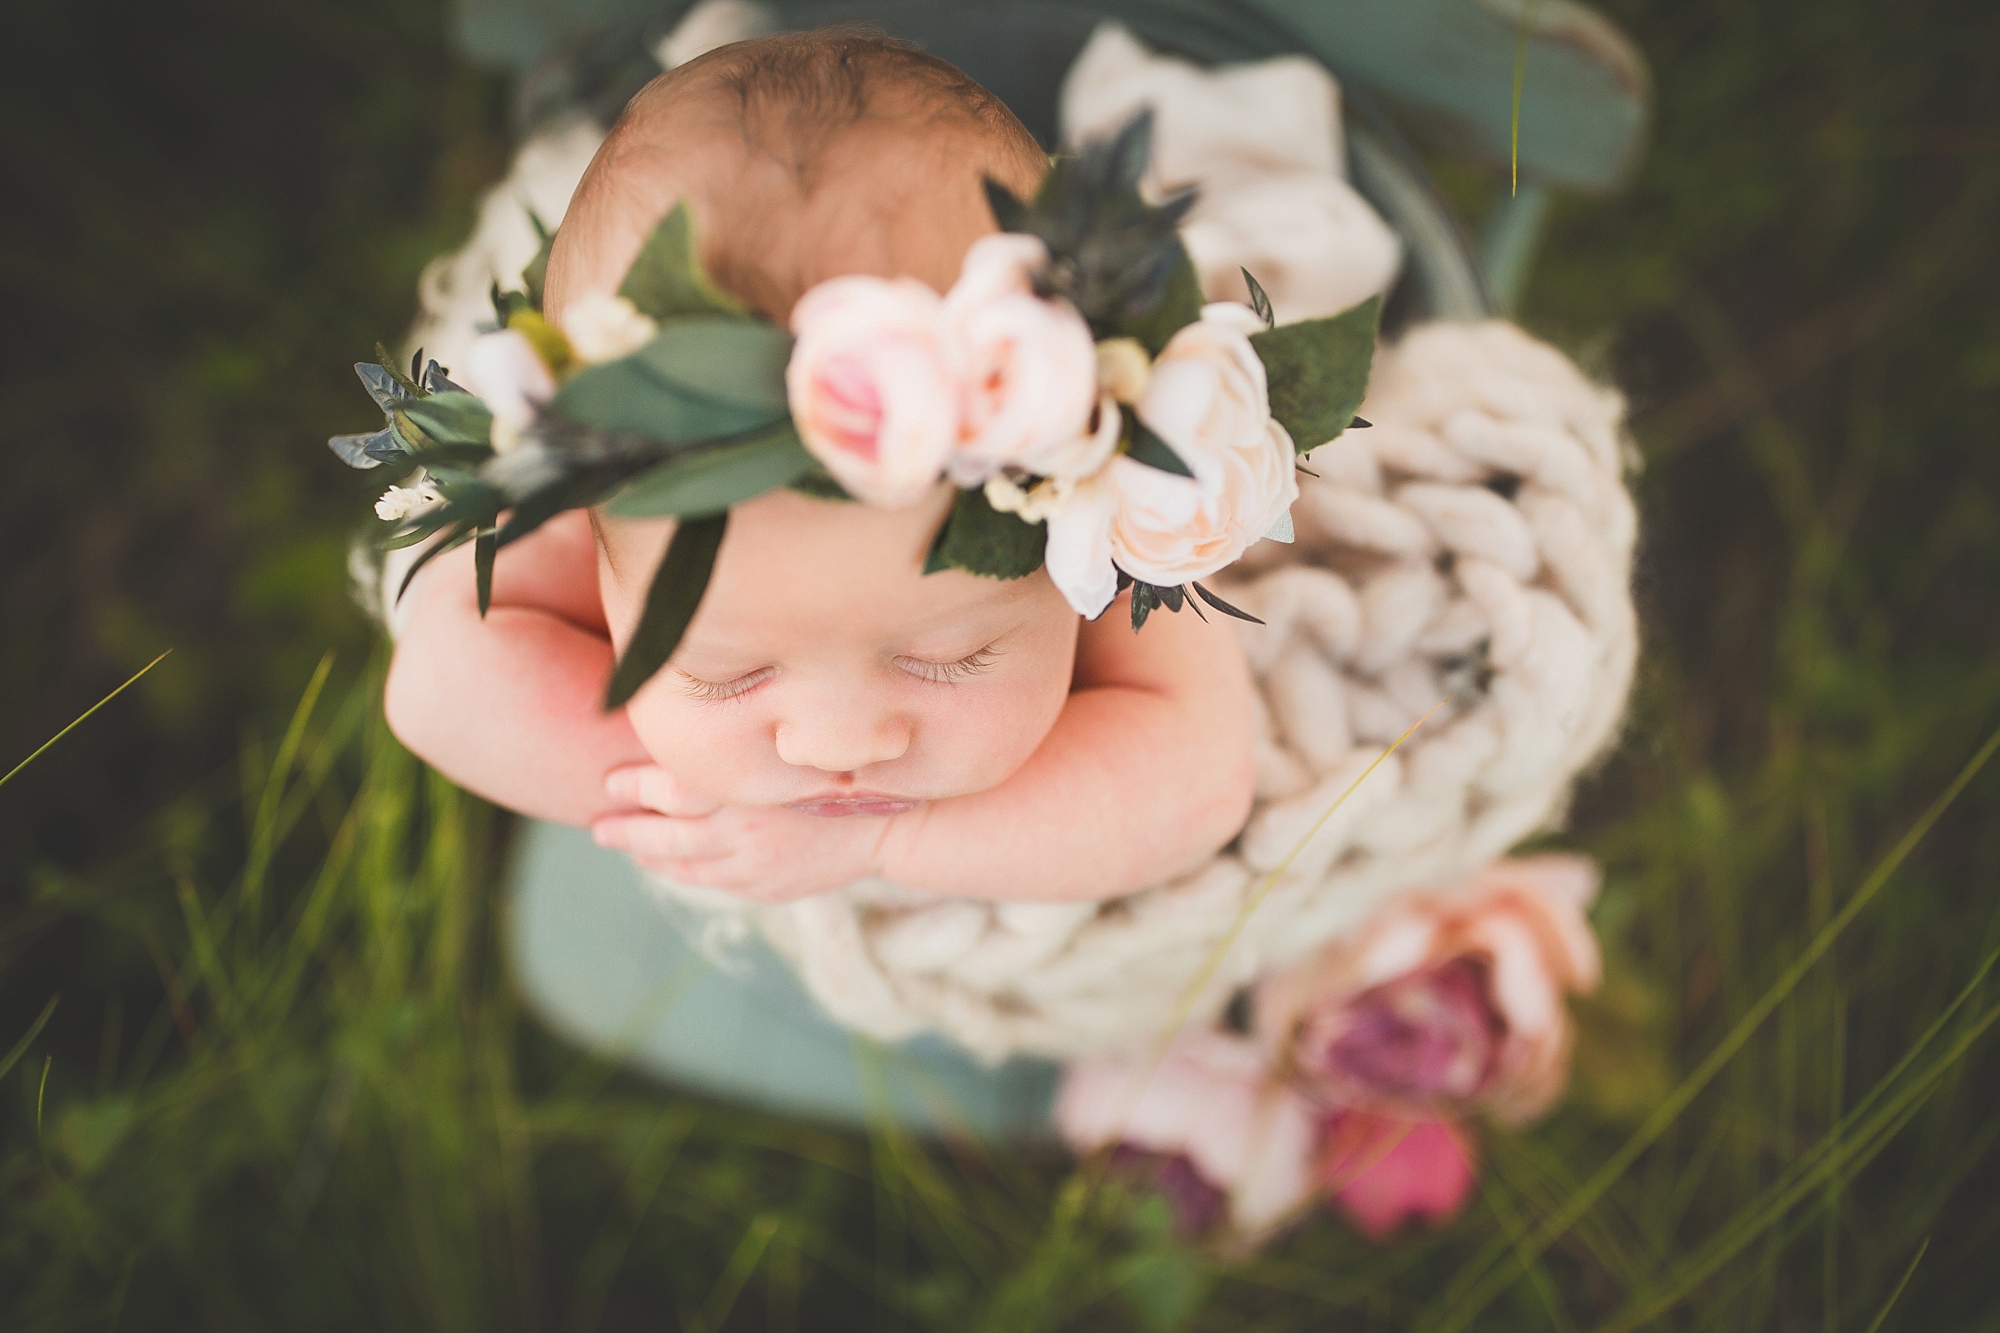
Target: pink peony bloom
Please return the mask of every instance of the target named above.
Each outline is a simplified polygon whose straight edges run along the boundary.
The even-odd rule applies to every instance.
[[[1338,1111],[1324,1123],[1315,1173],[1316,1183],[1329,1192],[1332,1204],[1368,1237],[1381,1241],[1412,1220],[1439,1226],[1457,1215],[1469,1197],[1476,1175],[1472,1149],[1457,1126],[1442,1120],[1399,1121],[1359,1111]]]
[[[856,498],[882,507],[903,507],[922,500],[938,482],[957,438],[961,403],[957,369],[943,322],[941,299],[920,281],[856,275],[834,278],[810,289],[794,307],[790,322],[797,339],[785,375],[793,421],[807,450]]]
[[[1453,891],[1409,894],[1383,907],[1359,932],[1330,944],[1305,963],[1269,979],[1258,991],[1258,1028],[1266,1044],[1289,1060],[1303,1084],[1322,1102],[1411,1118],[1483,1111],[1505,1124],[1522,1124],[1548,1109],[1566,1082],[1572,1031],[1564,995],[1594,990],[1601,970],[1598,949],[1584,913],[1598,882],[1594,865],[1575,855],[1546,855],[1495,863]]]
[[[1236,1230],[1253,1235],[1274,1228],[1310,1197],[1316,1128],[1312,1108],[1294,1092],[1268,1078],[1264,1056],[1254,1043],[1207,1029],[1190,1029],[1178,1035],[1156,1064],[1148,1053],[1081,1060],[1068,1066],[1053,1115],[1061,1136],[1079,1154],[1113,1146],[1113,1164],[1146,1166],[1175,1207],[1181,1225],[1197,1225],[1210,1216],[1206,1190],[1225,1198],[1227,1219]]]
[[[1034,292],[1032,274],[1048,259],[1045,245],[1035,237],[1001,232],[981,238],[968,249],[959,280],[944,299],[944,318],[958,355],[964,392],[959,438],[948,467],[954,484],[964,487],[982,484],[1004,466],[1043,476],[1070,479],[1093,473],[1108,458],[1118,436],[1089,430],[1097,400],[1097,357],[1090,331],[1080,315],[1066,301],[1041,299]]]

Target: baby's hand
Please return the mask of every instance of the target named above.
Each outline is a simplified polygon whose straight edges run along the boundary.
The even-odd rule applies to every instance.
[[[826,818],[783,808],[725,807],[692,795],[661,767],[639,764],[613,770],[604,784],[611,797],[639,808],[600,816],[590,827],[598,845],[627,851],[642,868],[683,883],[719,888],[757,901],[781,902],[825,892],[877,873],[881,848],[890,821],[872,817]]]

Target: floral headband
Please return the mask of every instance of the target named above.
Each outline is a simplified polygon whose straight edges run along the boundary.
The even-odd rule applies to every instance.
[[[1246,271],[1253,305],[1205,304],[1176,227],[1194,200],[1191,191],[1148,205],[1138,190],[1150,153],[1150,118],[1142,114],[1116,136],[1054,163],[1032,204],[987,181],[1000,232],[972,245],[957,283],[941,298],[916,279],[844,276],[821,283],[797,301],[789,332],[760,317],[709,280],[684,203],[654,230],[614,296],[588,296],[565,309],[560,331],[541,312],[550,234],[514,293],[492,292],[498,325],[472,344],[460,386],[419,352],[406,376],[388,357],[355,368],[388,421],[382,430],[328,442],[348,465],[422,470],[377,501],[377,516],[397,524],[385,547],[433,539],[402,582],[436,554],[473,541],[479,608],[487,609],[495,552],[565,510],[595,505],[618,517],[674,516],[680,521],[650,585],[639,624],[607,687],[606,708],[621,707],[672,655],[705,590],[731,506],[780,487],[889,507],[914,504],[945,478],[960,490],[931,547],[925,572],[948,568],[1009,580],[1043,567],[1078,614],[1094,618],[1128,585],[1135,630],[1155,607],[1201,606],[1250,620],[1200,584],[1265,536],[1289,541],[1296,458],[1355,424],[1374,348],[1378,299],[1335,316],[1274,327],[1268,297]]]

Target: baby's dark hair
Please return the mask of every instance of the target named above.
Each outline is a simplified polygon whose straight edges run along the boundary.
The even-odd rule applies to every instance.
[[[990,174],[1020,193],[1031,192],[1048,159],[1006,105],[962,71],[917,47],[865,28],[845,26],[755,39],[717,49],[654,80],[628,104],[580,185],[559,236],[549,275],[550,310],[559,319],[564,302],[586,290],[610,288],[643,234],[680,199],[686,199],[702,227],[706,260],[718,283],[779,320],[807,286],[842,272],[908,273],[947,286],[968,235],[944,267],[923,255],[917,224],[949,211],[956,231],[973,215],[990,227],[980,179]]]

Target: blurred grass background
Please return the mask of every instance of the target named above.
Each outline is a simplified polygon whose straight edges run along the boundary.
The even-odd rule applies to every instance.
[[[492,885],[505,822],[421,771],[379,727],[372,634],[345,594],[344,546],[370,489],[323,450],[324,435],[369,424],[346,365],[407,323],[422,261],[457,241],[508,151],[507,90],[451,58],[435,2],[17,6],[0,47],[0,339],[0,772],[166,647],[174,656],[0,791],[0,1053],[0,1328],[340,1329],[952,1328],[2000,1329],[1999,994],[1980,969],[2000,946],[2000,772],[1983,771],[1739,1049],[1728,1040],[2000,721],[2000,9],[1967,2],[1620,0],[1606,5],[1647,51],[1659,85],[1656,139],[1638,181],[1617,199],[1564,201],[1522,317],[1632,395],[1645,523],[1640,592],[1649,646],[1626,742],[1580,794],[1570,837],[1609,868],[1599,916],[1615,980],[1584,1013],[1576,1097],[1532,1134],[1489,1139],[1482,1197],[1442,1236],[1381,1251],[1323,1220],[1253,1260],[1175,1250],[1156,1211],[1043,1162],[853,1137],[666,1095],[574,1056],[518,1014],[498,961]]]

